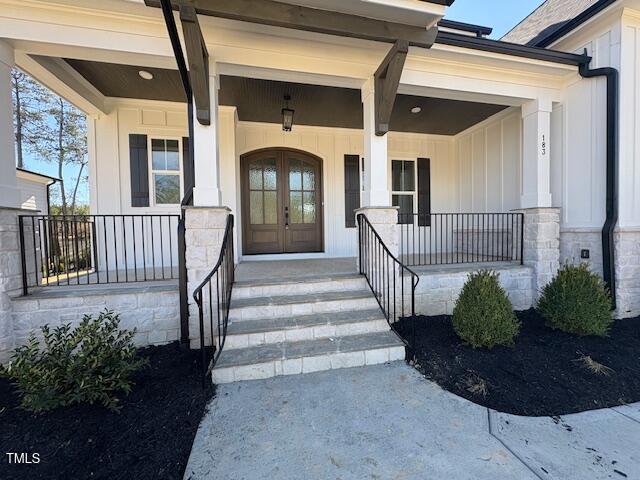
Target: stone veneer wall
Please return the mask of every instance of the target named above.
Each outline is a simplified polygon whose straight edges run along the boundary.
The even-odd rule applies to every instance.
[[[218,261],[228,217],[231,211],[226,207],[185,207],[185,224],[186,262],[188,285],[187,285],[189,308],[189,324],[190,342],[192,348],[200,348],[200,337],[198,309],[193,297],[193,292],[202,281],[211,271]],[[208,308],[204,308],[205,339],[210,339],[210,322],[208,316]],[[204,291],[203,304],[208,305],[207,291]],[[214,328],[217,327],[217,317],[213,322]]]
[[[531,208],[517,211],[524,214],[524,230],[523,234],[524,252],[523,264],[532,268],[533,272],[533,281],[532,285],[533,301],[537,301],[540,291],[555,277],[560,265],[560,208]]]
[[[443,315],[452,315],[456,301],[471,271],[470,269],[446,270],[439,271],[417,272],[421,278],[416,289],[416,314],[428,316]],[[492,269],[500,275],[500,283],[506,291],[516,311],[527,310],[533,306],[533,290],[534,272],[533,268],[524,266],[508,266]]]
[[[602,238],[600,229],[561,229],[560,238],[560,262],[573,264],[588,263],[592,271],[602,276],[603,272]],[[584,248],[590,250],[590,260],[581,259],[581,252]]]
[[[640,315],[640,229],[619,229],[614,233],[615,257],[617,310],[615,315],[619,318],[632,318]]]
[[[80,293],[70,292],[54,296],[20,297],[13,300],[13,327],[16,346],[24,343],[30,333],[45,324],[56,326],[66,323],[77,324],[85,314],[96,315],[107,308],[120,315],[122,328],[131,329],[135,328],[137,332],[134,338],[136,345],[140,346],[164,344],[178,340],[180,323],[179,304],[179,295],[177,286],[144,288],[134,287],[130,289],[84,291]]]
[[[13,303],[12,299],[22,294],[22,272],[20,248],[18,216],[23,215],[32,215],[38,212],[14,208],[0,207],[0,362],[6,361],[9,353],[16,345],[14,332],[13,309]],[[25,258],[29,276],[32,276],[39,270],[35,268],[33,248],[26,254]],[[32,238],[30,227],[25,229],[26,238]],[[38,240],[35,245],[39,245]]]

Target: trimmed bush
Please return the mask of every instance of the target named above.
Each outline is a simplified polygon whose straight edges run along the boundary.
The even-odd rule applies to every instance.
[[[74,330],[67,324],[52,329],[47,325],[41,327],[43,346],[35,333],[31,334],[26,345],[17,348],[7,367],[0,367],[0,375],[12,378],[21,396],[21,407],[34,412],[46,411],[59,407],[82,403],[100,403],[111,410],[118,411],[118,393],[130,393],[132,383],[130,379],[131,374],[147,363],[146,359],[138,358],[132,339],[135,332],[119,328],[120,318],[111,311],[105,310],[96,319],[87,314]]]
[[[512,345],[514,339],[519,332],[520,324],[514,313],[512,305],[505,291],[499,284],[499,275],[495,272],[483,270],[470,275],[456,303],[453,314],[453,328],[460,338],[475,348],[486,348],[491,349],[498,345]]]
[[[567,264],[561,267],[556,276],[543,290],[537,308],[549,327],[582,336],[607,336],[613,322],[611,297],[602,279],[596,274],[590,271],[586,263],[576,266]]]

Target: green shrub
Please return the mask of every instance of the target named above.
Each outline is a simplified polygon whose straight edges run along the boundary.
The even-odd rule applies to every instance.
[[[8,367],[0,367],[0,375],[12,378],[21,396],[22,408],[37,412],[49,410],[59,407],[82,403],[93,404],[97,402],[114,411],[118,410],[118,392],[128,394],[131,389],[130,375],[146,363],[146,359],[138,358],[132,339],[135,332],[119,328],[120,318],[111,311],[106,310],[94,318],[87,314],[77,327],[72,329],[70,323],[52,329],[47,325],[41,327],[44,346],[33,332],[26,345],[16,348]]]
[[[498,345],[511,345],[519,332],[520,324],[513,311],[513,307],[504,290],[499,283],[499,275],[490,271],[480,271],[470,275],[456,303],[453,314],[453,327],[458,336],[475,348],[483,347],[490,349]]]
[[[570,333],[585,336],[591,335],[600,336],[606,336],[613,322],[611,309],[612,305],[610,294],[601,278],[596,274],[590,271],[586,264],[575,266],[567,264],[561,267],[556,276],[543,290],[537,308],[549,327]]]

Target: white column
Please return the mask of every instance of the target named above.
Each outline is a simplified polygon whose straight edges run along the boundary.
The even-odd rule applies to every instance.
[[[523,127],[523,155],[521,208],[527,208],[552,207],[550,174],[550,162],[551,158],[550,141],[552,104],[551,100],[540,99],[527,103],[522,107]]]
[[[218,98],[219,80],[215,68],[215,63],[210,62],[210,97],[211,123],[207,126],[201,125],[195,117],[195,107],[194,111],[194,174],[195,178],[194,199],[194,206],[203,206],[212,207],[221,205],[222,199],[220,184],[219,147],[218,124]]]
[[[362,96],[364,119],[364,183],[363,206],[370,207],[387,207],[391,205],[391,197],[389,189],[388,172],[388,152],[387,135],[381,136],[376,136],[375,119],[375,108],[374,79],[370,78],[362,88]]]
[[[13,128],[13,109],[11,85],[11,70],[15,63],[13,48],[5,42],[0,41],[0,207],[18,207],[20,196],[16,176],[15,141],[15,136]]]

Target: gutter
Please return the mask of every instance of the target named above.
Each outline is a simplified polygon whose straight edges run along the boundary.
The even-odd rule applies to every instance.
[[[500,41],[481,37],[474,37],[467,35],[443,31],[439,31],[436,38],[435,43],[457,47],[466,48],[513,56],[574,66],[578,67],[586,62],[588,64],[591,59],[587,54],[579,55],[558,51]]]
[[[612,67],[593,69],[589,67],[590,62],[585,62],[579,66],[579,74],[584,78],[607,77],[607,120],[606,133],[607,137],[606,154],[606,219],[602,231],[603,278],[612,296],[612,309],[617,309],[614,233],[618,220],[619,137],[619,71]]]

